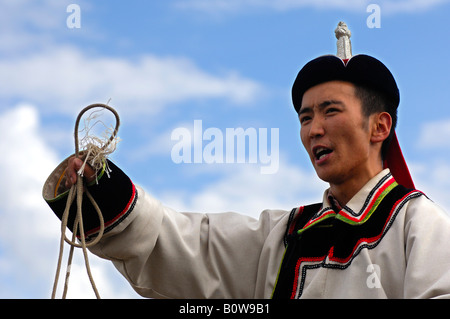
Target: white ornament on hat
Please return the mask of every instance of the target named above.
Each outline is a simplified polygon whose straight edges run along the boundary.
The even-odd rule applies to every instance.
[[[352,58],[352,51],[350,37],[351,37],[351,33],[346,24],[347,23],[340,21],[342,22],[339,22],[336,29],[335,30],[335,35],[337,39],[337,56],[343,60]]]

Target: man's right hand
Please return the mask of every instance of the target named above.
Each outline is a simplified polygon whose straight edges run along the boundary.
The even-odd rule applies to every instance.
[[[78,175],[77,172],[79,171],[83,164],[83,160],[74,156],[73,156],[68,159],[68,164],[65,175],[66,179],[65,180],[65,184],[66,188],[69,188],[77,182]],[[89,183],[95,180],[96,176],[95,172],[92,167],[88,164],[86,163],[83,174],[85,179],[87,183]]]

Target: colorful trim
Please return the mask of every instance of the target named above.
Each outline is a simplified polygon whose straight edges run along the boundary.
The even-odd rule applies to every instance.
[[[378,207],[381,202],[390,191],[398,185],[392,177],[381,188],[380,188],[365,209],[363,209],[359,216],[355,216],[355,215],[347,212],[349,209],[345,207],[337,217],[339,219],[350,224],[355,225],[363,223],[367,221],[373,213]]]
[[[286,227],[291,231],[287,238],[288,245],[284,254],[274,290],[272,294],[272,298],[298,298],[302,295],[308,270],[320,268],[346,269],[364,248],[373,249],[379,244],[392,225],[399,212],[409,200],[424,195],[420,192],[415,190],[409,190],[402,186],[397,184],[391,174],[387,174],[370,192],[360,211],[355,213],[345,206],[337,215],[331,208],[320,209],[317,204],[303,207],[299,210],[305,218],[296,218],[293,222],[295,226],[291,224]]]
[[[352,252],[345,257],[338,257],[335,252],[336,246],[332,246],[327,254],[320,257],[312,258],[299,258],[296,265],[296,273],[295,277],[296,279],[292,288],[291,298],[299,298],[303,291],[306,274],[308,270],[322,267],[325,268],[341,269],[342,270],[348,268],[356,256],[358,256],[363,248],[371,249],[375,248],[388,231],[401,208],[411,199],[423,195],[422,192],[412,191],[396,202],[391,210],[381,233],[370,238],[360,238],[353,247]],[[301,283],[299,286],[298,281],[300,269],[301,269]],[[307,262],[312,264],[305,265]]]

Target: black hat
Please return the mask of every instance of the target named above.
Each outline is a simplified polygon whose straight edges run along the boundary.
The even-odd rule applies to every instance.
[[[354,84],[366,86],[386,94],[392,100],[394,107],[398,107],[400,97],[398,88],[394,77],[385,65],[377,59],[367,55],[360,54],[347,59],[343,59],[334,55],[327,55],[321,56],[309,62],[301,69],[296,78],[292,88],[292,98],[295,110],[298,112],[301,105],[303,95],[307,90],[316,85],[329,81],[338,80],[350,82]]]
[[[383,93],[392,101],[395,108],[398,108],[400,99],[399,92],[396,82],[392,74],[384,64],[375,58],[370,56],[361,54],[352,56],[350,38],[351,34],[345,23],[339,22],[338,26],[335,31],[337,40],[338,55],[325,55],[314,59],[306,64],[299,72],[294,82],[292,89],[292,98],[294,107],[297,113],[301,106],[303,96],[306,91],[316,85],[330,81],[338,80],[368,87]],[[408,188],[415,188],[407,165],[401,150],[395,131],[384,159],[384,167],[390,169],[392,174],[398,183]]]

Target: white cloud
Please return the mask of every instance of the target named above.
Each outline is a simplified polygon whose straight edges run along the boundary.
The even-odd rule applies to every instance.
[[[0,224],[0,298],[50,298],[55,273],[60,234],[60,222],[44,201],[41,194],[42,187],[47,177],[59,162],[56,154],[52,147],[48,145],[41,135],[41,126],[37,109],[31,105],[22,104],[0,114],[0,154],[0,177],[0,216],[2,220]],[[100,286],[105,287],[107,296],[113,297],[136,296],[123,283],[123,279],[117,279],[112,275],[108,275],[108,279],[99,276]],[[90,261],[97,274],[106,273],[111,274],[112,264],[93,256]],[[72,293],[73,297],[85,295],[77,295],[77,291],[85,291],[80,288]],[[84,267],[83,263],[79,260],[78,267]],[[77,279],[74,275],[71,281],[76,283]],[[79,276],[88,276],[85,273]]]
[[[421,160],[413,160],[408,164],[416,187],[427,194],[430,198],[441,206],[446,208],[450,206],[450,198],[448,195],[448,190],[450,187],[450,162],[448,158],[450,154],[450,119],[446,118],[438,120],[423,123],[418,133],[418,137],[416,146],[417,150],[421,152]]]
[[[66,13],[66,8],[70,1],[66,0],[37,0],[33,1],[23,0],[18,0],[14,1],[1,1],[0,6],[4,15],[0,22],[0,26],[10,31],[21,30],[28,28],[43,30],[54,30],[60,26],[59,22],[62,18],[57,15],[58,12]]]
[[[2,177],[0,184],[0,212],[2,220],[0,224],[0,242],[2,249],[0,256],[2,266],[1,281],[6,282],[12,278],[25,285],[26,278],[33,282],[35,278],[45,275],[48,270],[49,264],[46,259],[53,254],[50,250],[51,244],[49,239],[57,234],[57,226],[40,195],[40,191],[47,174],[54,166],[56,159],[54,152],[40,140],[38,128],[38,119],[36,109],[28,105],[21,105],[0,115],[0,154],[0,173]],[[23,292],[15,291],[15,293],[27,295],[27,286],[22,286]],[[14,297],[8,295],[9,291],[1,291],[2,297]]]
[[[239,74],[233,70],[214,74],[203,69],[189,58],[169,56],[164,57],[147,54],[132,58],[89,54],[81,48],[66,44],[69,30],[66,25],[66,19],[69,14],[65,10],[72,1],[48,0],[31,1],[19,0],[0,3],[0,10],[4,18],[0,22],[0,52],[0,84],[0,101],[4,104],[11,104],[18,100],[25,100],[40,106],[42,110],[49,110],[54,114],[58,112],[68,113],[73,116],[82,107],[90,103],[99,102],[106,103],[110,98],[112,104],[121,112],[131,116],[144,113],[155,114],[165,107],[178,103],[192,100],[213,99],[222,99],[239,106],[247,105],[261,96],[264,90],[260,84]],[[104,36],[97,33],[97,28],[92,24],[77,30],[76,36],[72,31],[69,38],[77,37],[90,39]],[[83,16],[93,11],[92,4],[84,1],[79,1]]]
[[[282,0],[278,1],[262,0],[190,0],[186,1],[181,1],[176,3],[176,6],[180,8],[185,8],[211,12],[236,12],[254,9],[257,8],[264,8],[279,11],[309,7],[324,9],[347,9],[354,10],[357,8],[361,8],[364,2],[354,0],[350,1],[338,0],[321,0],[317,1],[311,0]]]
[[[418,146],[423,149],[430,149],[437,148],[441,150],[450,147],[450,119],[442,119],[436,121],[424,123],[421,128],[419,135]]]
[[[260,85],[233,72],[227,74],[215,75],[202,70],[188,59],[169,57],[164,58],[148,55],[133,60],[122,58],[88,56],[78,49],[71,47],[53,47],[45,51],[0,61],[0,82],[3,83],[0,89],[0,96],[4,99],[13,99],[19,97],[44,105],[51,106],[54,112],[63,111],[70,112],[76,107],[94,102],[106,103],[109,98],[124,111],[135,114],[139,112],[150,113],[158,112],[161,108],[174,103],[192,99],[215,98],[229,99],[236,104],[243,104],[253,101],[261,91]]]
[[[421,13],[428,10],[438,7],[444,4],[448,4],[450,2],[447,0],[412,0],[394,1],[381,1],[380,6],[383,13],[393,14],[410,13]]]
[[[63,38],[65,33],[68,31],[66,20],[69,14],[66,11],[67,6],[74,1],[68,0],[18,0],[14,1],[0,1],[0,12],[2,12],[2,19],[0,19],[0,52],[9,55],[13,56],[20,51],[26,51],[31,52],[39,50],[53,44],[57,38]],[[92,7],[90,3],[80,0],[76,2],[82,6],[83,12],[87,13]],[[79,30],[78,34],[83,34],[83,36],[90,36],[83,30]],[[95,33],[91,29],[89,33]]]
[[[450,188],[450,167],[448,159],[440,158],[426,162],[415,162],[409,163],[409,166],[416,188],[422,191],[433,201],[440,206],[450,215],[450,211],[448,207],[450,207],[450,198],[447,190]]]
[[[252,10],[260,8],[278,11],[284,11],[305,8],[313,8],[323,10],[337,10],[365,12],[368,5],[374,2],[369,0],[321,0],[317,1],[313,0],[281,0],[277,1],[265,0],[190,0],[186,1],[180,1],[176,3],[176,7],[184,9],[191,9],[213,13],[234,13]],[[383,0],[375,2],[380,6],[383,13],[392,14],[411,12],[421,12],[424,10],[433,8],[448,2],[448,0],[420,0],[406,1]]]

